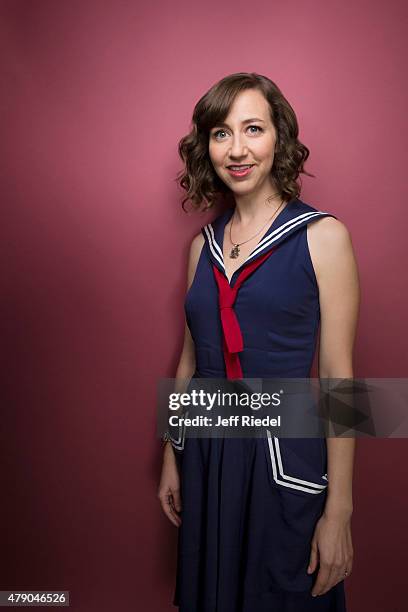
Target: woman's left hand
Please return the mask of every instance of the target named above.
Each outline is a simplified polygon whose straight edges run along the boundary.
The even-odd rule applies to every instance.
[[[353,552],[351,530],[351,518],[349,514],[345,515],[340,514],[335,516],[323,514],[317,522],[311,544],[310,562],[307,570],[309,574],[314,572],[319,564],[319,570],[317,578],[312,590],[312,595],[314,596],[323,594],[330,590],[334,585],[343,580],[346,576],[350,576],[352,570]]]

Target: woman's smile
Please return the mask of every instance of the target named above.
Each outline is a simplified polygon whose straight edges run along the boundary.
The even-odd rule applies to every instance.
[[[252,165],[246,165],[228,166],[227,169],[230,175],[234,177],[235,178],[240,178],[248,176],[252,171],[254,164],[250,164]]]

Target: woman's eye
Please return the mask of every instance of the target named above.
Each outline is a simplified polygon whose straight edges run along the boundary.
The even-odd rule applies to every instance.
[[[259,126],[255,125],[251,125],[246,129],[250,130],[251,128],[255,128],[255,132],[251,132],[253,133],[257,133],[257,131],[261,132],[264,130]],[[226,133],[225,130],[217,130],[217,131],[213,133],[214,138],[218,139],[218,135],[224,133],[224,134]]]

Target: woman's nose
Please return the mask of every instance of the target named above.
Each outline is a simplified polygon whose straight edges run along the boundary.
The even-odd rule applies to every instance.
[[[244,140],[238,136],[232,139],[230,154],[233,157],[241,157],[246,155],[247,153],[247,146]]]

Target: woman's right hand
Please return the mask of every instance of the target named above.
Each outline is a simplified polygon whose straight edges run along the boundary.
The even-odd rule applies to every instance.
[[[164,449],[162,470],[160,482],[157,494],[164,512],[169,519],[175,526],[179,527],[181,523],[181,518],[179,514],[182,508],[181,504],[180,485],[180,480],[176,460],[171,442],[167,442]]]

